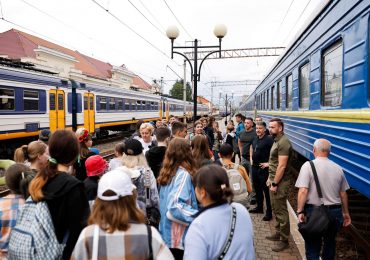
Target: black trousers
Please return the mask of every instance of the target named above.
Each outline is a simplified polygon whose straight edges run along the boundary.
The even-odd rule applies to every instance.
[[[266,182],[268,178],[269,172],[268,173],[268,168],[263,169],[259,167],[255,166],[252,166],[252,179],[257,199],[257,208],[263,210],[263,202],[265,197],[266,203],[266,209],[267,209],[265,213],[266,216],[271,217],[272,215],[271,203],[270,201],[269,188],[266,184]]]

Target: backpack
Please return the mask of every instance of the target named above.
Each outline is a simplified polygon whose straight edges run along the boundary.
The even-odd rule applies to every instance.
[[[45,201],[38,202],[34,202],[30,196],[19,213],[15,227],[11,230],[8,252],[8,259],[15,259],[43,260],[48,259],[61,259],[67,238],[68,238],[68,231],[65,237],[62,244],[58,242],[49,210]]]
[[[239,165],[237,164],[233,164],[235,165],[231,168],[230,169],[227,165],[223,164],[222,159],[220,159],[221,163],[222,163],[223,167],[227,172],[228,177],[230,186],[234,194],[233,202],[236,202],[241,204],[247,208],[248,204],[248,194],[246,182],[240,173],[238,169],[239,169]]]

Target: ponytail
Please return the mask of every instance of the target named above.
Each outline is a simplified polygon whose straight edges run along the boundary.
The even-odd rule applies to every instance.
[[[28,161],[28,147],[27,145],[23,145],[15,150],[14,155],[14,161],[17,163],[24,163],[27,159]]]
[[[57,163],[55,159],[51,158],[50,157],[47,167],[41,170],[32,181],[29,188],[29,193],[31,196],[33,200],[37,202],[42,200],[44,196],[43,192],[42,191],[43,188],[50,178],[54,177],[57,173]]]

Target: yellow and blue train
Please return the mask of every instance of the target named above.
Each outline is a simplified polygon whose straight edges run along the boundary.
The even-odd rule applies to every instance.
[[[52,132],[58,129],[75,129],[83,127],[98,135],[104,135],[110,130],[118,131],[132,129],[138,120],[155,121],[166,117],[167,121],[170,114],[180,118],[185,117],[192,118],[193,103],[183,101],[168,97],[164,97],[154,94],[103,85],[94,85],[63,78],[43,71],[0,65],[0,158],[4,153],[13,143],[22,144],[24,138],[31,137],[37,137],[40,131],[49,128]],[[210,110],[207,105],[198,104],[199,116],[208,115]],[[184,115],[184,106],[186,106],[186,112]]]
[[[285,123],[285,132],[293,144],[295,150],[308,159],[313,159],[313,141],[318,138],[327,138],[332,144],[331,159],[337,163],[343,168],[350,186],[370,198],[370,82],[369,78],[370,34],[370,1],[352,0],[338,0],[336,1],[324,1],[323,4],[281,56],[268,74],[246,101],[241,108],[246,114],[253,115],[259,114],[266,120],[276,116],[283,119]]]

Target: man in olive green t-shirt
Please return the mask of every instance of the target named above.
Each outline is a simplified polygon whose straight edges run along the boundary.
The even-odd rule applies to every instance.
[[[277,245],[271,250],[278,252],[283,250],[288,247],[289,247],[288,240],[290,233],[290,229],[289,216],[287,208],[287,198],[291,179],[289,172],[289,168],[292,151],[292,147],[290,141],[284,133],[284,125],[281,119],[277,118],[272,118],[269,123],[269,131],[274,140],[270,153],[269,162],[262,164],[262,168],[269,167],[269,178],[268,182],[270,187],[270,195],[272,210],[276,220],[276,233],[270,236],[267,236],[266,239],[274,241],[278,241]]]

